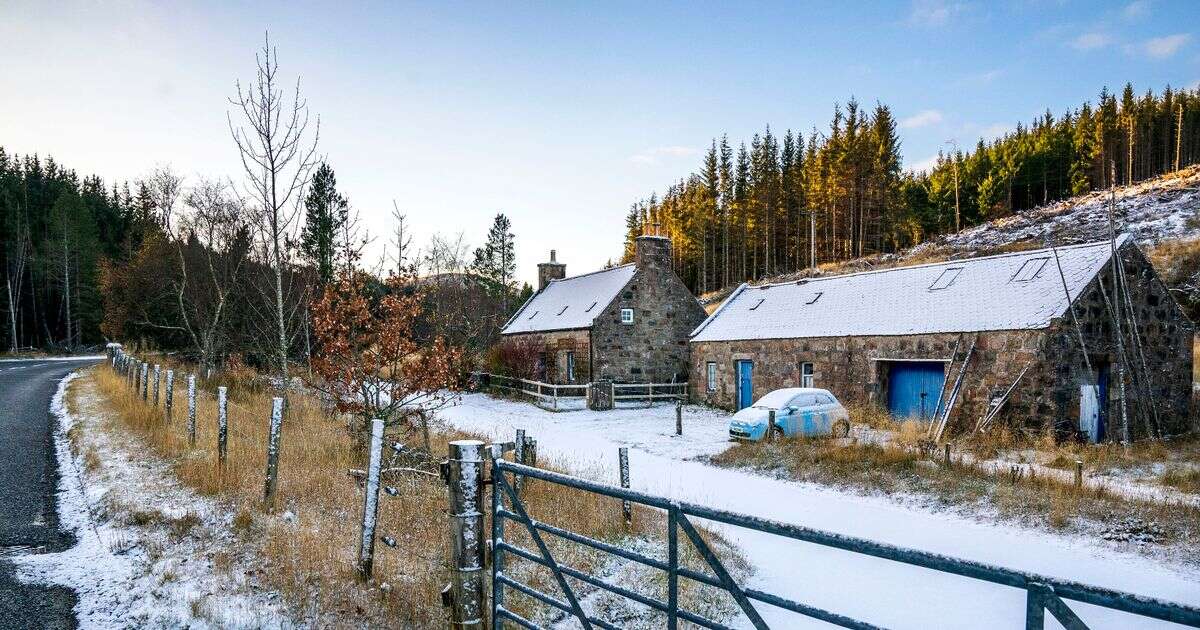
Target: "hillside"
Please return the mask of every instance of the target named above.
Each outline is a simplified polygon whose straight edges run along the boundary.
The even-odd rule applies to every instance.
[[[902,252],[875,255],[819,266],[815,274],[809,270],[762,279],[759,283],[784,282],[817,275],[833,275],[903,265],[973,257],[1031,248],[1079,243],[1107,238],[1109,233],[1109,191],[1098,191],[1035,208],[932,239]],[[1200,166],[1194,166],[1161,177],[1116,189],[1113,220],[1117,232],[1130,232],[1147,249],[1168,286],[1187,293],[1180,302],[1189,302],[1195,289],[1190,281],[1200,266],[1200,253],[1192,241],[1200,241]],[[735,287],[703,294],[700,299],[711,312]]]

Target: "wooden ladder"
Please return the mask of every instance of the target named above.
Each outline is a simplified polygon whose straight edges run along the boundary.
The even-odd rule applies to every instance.
[[[934,442],[940,442],[945,430],[961,389],[964,377],[978,341],[979,335],[976,333],[959,365],[958,373],[944,405],[939,400],[938,415],[930,425],[929,436]],[[947,369],[947,375],[953,372],[954,366],[958,356],[952,356],[950,364]],[[956,355],[959,344],[956,344]]]

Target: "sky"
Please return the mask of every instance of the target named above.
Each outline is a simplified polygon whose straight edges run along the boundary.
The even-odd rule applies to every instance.
[[[336,171],[338,184],[374,237],[366,262],[378,260],[392,229],[393,201],[408,217],[420,247],[435,233],[480,245],[496,212],[512,220],[520,279],[536,284],[536,267],[554,248],[571,275],[593,270],[621,254],[625,215],[631,204],[695,171],[712,139],[726,133],[735,145],[770,125],[773,131],[825,129],[837,102],[886,103],[897,117],[906,167],[926,166],[951,141],[968,147],[1049,111],[1059,114],[1129,82],[1138,90],[1200,86],[1200,4],[1194,1],[1142,0],[1110,3],[1039,0],[782,3],[551,2],[539,3],[257,3],[35,2],[0,0],[0,142],[9,152],[48,154],[82,174],[98,174],[108,182],[138,179],[162,163],[189,177],[243,178],[227,120],[236,82],[253,78],[256,51],[268,30],[288,83],[299,77],[308,106],[320,119],[319,152]]]

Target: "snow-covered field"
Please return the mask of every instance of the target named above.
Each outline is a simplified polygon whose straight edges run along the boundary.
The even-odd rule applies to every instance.
[[[1200,601],[1200,570],[1118,551],[1101,542],[988,522],[899,500],[845,493],[813,484],[798,483],[708,465],[693,458],[714,454],[727,447],[726,414],[698,407],[685,407],[683,438],[675,437],[673,406],[594,412],[589,411],[549,412],[527,404],[472,393],[440,415],[453,426],[510,441],[519,427],[538,440],[539,459],[552,458],[557,466],[591,478],[615,483],[618,447],[629,446],[632,487],[639,490],[835,532],[1194,605]],[[1014,628],[1024,622],[1025,596],[1023,591],[753,532],[711,524],[738,546],[755,568],[752,586],[882,626],[900,628]],[[1085,621],[1095,628],[1162,628],[1170,625],[1076,603],[1069,604]],[[772,627],[824,627],[817,622],[765,605],[758,606]],[[1048,617],[1047,628],[1059,627]]]
[[[74,589],[78,595],[77,614],[81,628],[270,628],[291,626],[278,601],[278,595],[256,584],[252,559],[236,544],[230,531],[231,511],[185,488],[175,481],[166,463],[154,457],[131,436],[106,432],[101,428],[106,419],[95,392],[85,388],[77,398],[79,408],[69,410],[64,399],[67,386],[77,375],[73,373],[61,382],[50,409],[58,419],[54,440],[60,473],[57,509],[62,527],[73,532],[79,543],[65,552],[14,557],[20,580],[61,585]],[[97,466],[88,471],[82,453],[95,453]],[[214,558],[222,554],[228,569],[221,571],[214,566]],[[73,454],[68,433],[75,426],[75,450]]]

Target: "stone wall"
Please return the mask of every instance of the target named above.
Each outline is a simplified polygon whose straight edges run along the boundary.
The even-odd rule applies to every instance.
[[[1133,307],[1154,406],[1160,426],[1166,435],[1187,432],[1191,426],[1192,350],[1195,329],[1153,271],[1153,267],[1137,247],[1129,242],[1119,253],[1129,287],[1129,300]],[[1106,410],[1109,440],[1123,438],[1118,367],[1119,352],[1109,304],[1115,299],[1112,267],[1106,267],[1074,301],[1074,313],[1079,322],[1078,330],[1069,312],[1053,323],[1049,339],[1051,356],[1056,357],[1054,377],[1046,385],[1054,390],[1055,422],[1061,427],[1077,427],[1079,418],[1079,383],[1094,383],[1099,370],[1107,369],[1109,383]],[[1145,422],[1130,412],[1130,437],[1135,439],[1148,434]],[[1126,382],[1128,409],[1138,407],[1146,396]],[[1087,350],[1087,362],[1080,348],[1080,330]],[[1130,358],[1140,366],[1142,359],[1131,351]],[[1123,303],[1121,311],[1129,310]]]
[[[523,333],[504,336],[509,339],[530,341],[539,347],[545,364],[545,383],[564,384],[568,382],[567,365],[567,352],[574,352],[575,370],[575,383],[586,383],[591,381],[591,361],[590,332],[586,329],[537,333]]]
[[[688,379],[689,334],[707,317],[704,309],[672,270],[670,240],[660,237],[648,236],[637,239],[636,272],[630,283],[597,317],[593,326],[594,379],[608,379],[618,382],[669,382]],[[632,324],[622,324],[620,316],[622,308],[633,308],[634,320]]]
[[[748,359],[754,362],[752,397],[756,399],[774,389],[800,386],[800,363],[811,362],[814,366],[813,386],[830,390],[845,404],[886,404],[888,362],[902,360],[949,361],[957,344],[961,344],[959,352],[964,354],[975,333],[899,336],[878,336],[759,340],[692,343],[692,395],[697,401],[728,409],[736,406],[736,361]],[[1046,337],[1045,331],[997,331],[980,334],[953,415],[955,422],[974,421],[981,415],[994,392],[1006,390],[1028,363],[1034,375],[1042,369],[1041,350]],[[1028,373],[1008,403],[1010,413],[1026,416],[1036,414],[1046,403]],[[707,391],[706,364],[709,360],[717,362],[717,381],[714,391]],[[957,374],[957,365],[946,376],[947,395]]]

